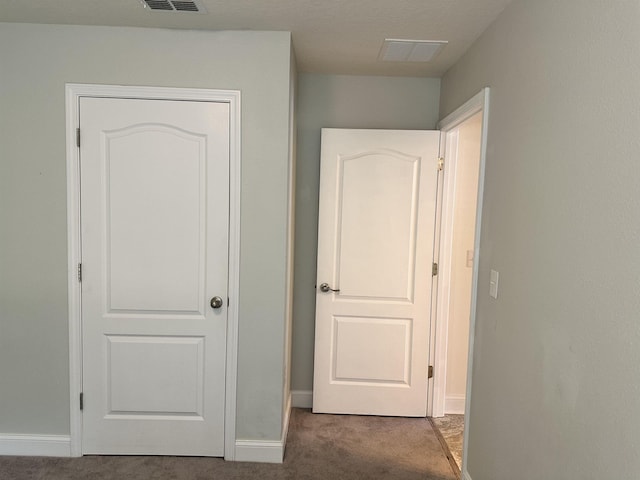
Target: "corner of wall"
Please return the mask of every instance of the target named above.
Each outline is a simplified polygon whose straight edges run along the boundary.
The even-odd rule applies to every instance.
[[[291,390],[292,403],[292,407],[299,408],[312,408],[313,404],[313,390]]]
[[[275,441],[237,440],[235,446],[235,461],[270,463],[283,463],[291,413],[291,396],[289,395],[286,404],[285,413],[283,417],[282,432],[281,440]]]
[[[295,208],[296,144],[296,112],[297,72],[293,47],[291,43],[290,50],[289,81],[288,156],[287,191],[286,258],[285,315],[283,369],[283,423],[288,422],[291,406],[291,380],[292,346],[294,264],[295,236]],[[283,426],[283,433],[286,439],[286,433]]]

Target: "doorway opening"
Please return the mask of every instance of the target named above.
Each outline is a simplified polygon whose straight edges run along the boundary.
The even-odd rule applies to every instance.
[[[434,426],[439,430],[456,467],[464,472],[466,443],[471,387],[471,368],[473,357],[473,339],[477,290],[480,230],[482,205],[489,90],[485,89],[439,123],[442,134],[441,146],[445,164],[441,186],[439,230],[436,243],[436,256],[439,268],[435,289],[436,303],[433,326],[432,349],[434,372],[431,415]]]

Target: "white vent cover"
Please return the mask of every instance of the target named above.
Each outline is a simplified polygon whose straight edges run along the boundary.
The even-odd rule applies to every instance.
[[[413,40],[395,39],[385,39],[378,58],[383,61],[408,62],[429,62],[441,51],[448,42],[444,41]]]
[[[161,11],[179,13],[185,12],[192,13],[207,13],[200,0],[141,0],[144,7],[154,11]]]

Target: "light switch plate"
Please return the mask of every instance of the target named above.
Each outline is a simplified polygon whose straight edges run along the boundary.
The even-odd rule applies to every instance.
[[[498,291],[499,276],[499,272],[495,271],[496,270],[491,270],[490,281],[489,291],[489,295],[495,299],[497,299]]]

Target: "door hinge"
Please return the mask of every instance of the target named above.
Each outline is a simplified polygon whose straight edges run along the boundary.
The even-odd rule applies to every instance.
[[[433,366],[428,366],[428,379],[429,379],[433,377]]]
[[[444,168],[444,164],[445,160],[444,157],[439,157],[437,167],[438,165],[438,171],[442,171]]]
[[[78,149],[80,146],[80,130],[79,126],[76,130],[76,142]]]
[[[78,263],[77,270],[77,277],[79,282],[83,281],[82,280],[82,264],[80,263]]]
[[[435,263],[435,261],[432,265],[432,276],[437,276],[438,274],[438,263]]]
[[[82,391],[79,395],[79,398],[80,410],[83,410],[84,404],[83,397],[83,393]]]

